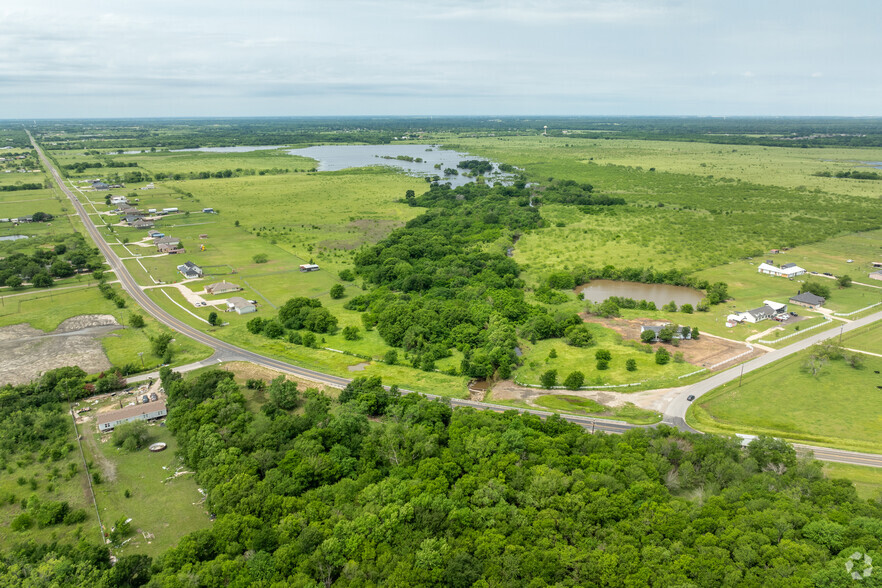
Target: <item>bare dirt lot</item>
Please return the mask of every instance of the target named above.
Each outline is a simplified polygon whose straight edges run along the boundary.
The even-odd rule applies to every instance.
[[[284,375],[288,381],[297,382],[299,390],[304,390],[308,388],[318,389],[335,396],[339,391],[334,388],[325,386],[319,383],[285,374],[260,366],[245,362],[228,362],[219,368],[234,373],[234,380],[241,385],[245,385],[249,379],[257,379],[262,380],[268,383],[279,376]]]
[[[741,355],[749,350],[746,344],[702,333],[699,340],[688,340],[680,341],[676,350],[683,353],[685,361],[691,364],[711,370],[720,370],[732,366],[728,363],[720,363]],[[648,319],[632,319],[628,320],[619,318],[606,319],[582,313],[580,316],[587,322],[597,323],[614,330],[624,338],[640,341],[640,325],[661,325],[668,324],[663,321]],[[755,348],[752,353],[739,358],[740,361],[764,354],[763,350]],[[654,344],[655,348],[662,344]]]
[[[82,315],[65,320],[54,332],[45,333],[26,324],[21,324],[0,328],[0,385],[9,384],[15,385],[30,382],[46,371],[60,367],[74,365],[78,366],[88,373],[95,373],[111,368],[99,338],[121,327],[111,315]]]

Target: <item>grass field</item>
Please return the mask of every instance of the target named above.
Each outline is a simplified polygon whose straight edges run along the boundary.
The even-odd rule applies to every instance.
[[[536,404],[549,409],[556,411],[607,419],[622,420],[635,424],[653,424],[661,420],[662,414],[639,408],[631,404],[611,409],[589,399],[576,396],[564,395],[544,395],[536,399]]]
[[[863,328],[850,332],[843,337],[842,342],[842,346],[878,354],[882,354],[882,322],[876,322]]]
[[[843,478],[852,482],[856,489],[859,497],[868,500],[879,500],[882,493],[882,468],[877,468],[836,463],[826,462],[823,469],[825,475],[829,478]]]
[[[92,425],[84,433],[86,458],[104,471],[102,483],[94,486],[99,511],[107,531],[121,517],[131,518],[132,529],[136,530],[131,541],[121,548],[114,550],[118,556],[133,553],[144,553],[155,556],[175,545],[183,535],[211,525],[192,473],[174,477],[175,472],[184,471],[180,458],[175,455],[177,444],[175,439],[165,427],[150,425],[151,442],[163,441],[169,445],[164,452],[151,453],[146,448],[135,452],[127,452],[113,446],[108,435],[103,441]],[[142,532],[152,534],[153,538],[146,538]],[[124,497],[127,489],[131,497]]]
[[[573,371],[581,371],[585,376],[585,385],[616,385],[640,382],[639,386],[618,391],[626,391],[662,387],[676,383],[679,376],[693,372],[698,368],[687,363],[670,362],[666,365],[656,365],[654,353],[646,353],[634,347],[622,344],[620,335],[611,330],[594,323],[586,323],[596,342],[593,347],[579,348],[567,345],[560,340],[543,340],[533,344],[523,342],[523,364],[515,373],[516,381],[525,384],[539,384],[541,375],[548,370],[557,370],[557,376],[560,383]],[[597,370],[595,355],[600,348],[611,352],[612,359],[607,370]],[[624,367],[627,359],[635,359],[638,370],[629,373]],[[667,346],[672,355],[677,351],[675,347]],[[557,358],[549,358],[552,349],[556,352]]]
[[[737,381],[725,385],[702,397],[690,409],[686,420],[694,427],[702,431],[724,433],[760,433],[827,446],[860,451],[879,452],[882,447],[882,388],[882,374],[882,358],[864,355],[864,368],[853,369],[840,360],[827,363],[815,378],[801,369],[809,352],[801,352],[759,370],[746,374],[740,387]]]

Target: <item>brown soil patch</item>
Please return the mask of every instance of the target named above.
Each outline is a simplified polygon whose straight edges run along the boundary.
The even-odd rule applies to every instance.
[[[100,337],[107,335],[113,330],[121,328],[111,315],[85,315],[65,320],[53,333],[46,333],[23,324],[0,328],[0,384],[22,384],[32,381],[48,370],[70,365],[77,365],[88,373],[101,372],[111,367],[100,341]]]
[[[700,339],[680,341],[678,346],[656,343],[653,347],[664,345],[673,353],[678,352],[683,353],[685,361],[693,365],[709,369],[720,370],[728,368],[732,364],[726,363],[716,368],[710,368],[719,363],[735,357],[749,350],[746,344],[702,333]],[[587,322],[595,323],[614,330],[625,339],[640,341],[640,324],[655,325],[662,325],[668,323],[654,319],[628,319],[614,318],[608,319],[583,313],[579,315]],[[763,354],[763,350],[755,349],[752,353],[745,356],[739,360],[749,359]]]
[[[354,365],[347,366],[348,371],[352,372],[363,371],[370,365],[370,362],[361,362]]]
[[[288,381],[292,381],[298,383],[298,389],[314,388],[327,392],[332,392],[337,393],[337,389],[309,380],[299,378],[247,362],[229,362],[221,366],[220,369],[232,372],[237,383],[244,386],[249,379],[259,379],[268,383],[279,376],[284,375]]]

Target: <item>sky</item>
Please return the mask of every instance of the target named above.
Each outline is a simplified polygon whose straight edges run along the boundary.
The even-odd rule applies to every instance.
[[[882,116],[882,3],[875,0],[735,0],[432,0],[245,0],[10,0],[0,4],[0,119],[111,117],[427,115],[685,115],[714,116]]]

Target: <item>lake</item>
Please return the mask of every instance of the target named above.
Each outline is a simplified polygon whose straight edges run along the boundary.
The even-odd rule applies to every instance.
[[[576,289],[584,294],[584,299],[595,303],[599,303],[613,296],[653,302],[659,307],[673,300],[679,307],[687,303],[695,306],[704,296],[703,292],[692,288],[662,284],[648,284],[632,282],[605,280],[592,280],[591,283]]]
[[[465,184],[475,179],[459,175],[445,176],[442,171],[447,168],[456,169],[457,163],[464,160],[473,159],[488,161],[487,159],[456,151],[442,149],[437,145],[327,145],[287,150],[289,154],[311,158],[318,161],[318,171],[337,171],[350,168],[374,166],[389,166],[399,168],[412,175],[423,177],[439,175],[442,183],[450,182],[453,187]],[[498,163],[493,162],[493,171],[485,177],[491,181],[510,181],[514,175],[498,171]],[[395,159],[400,156],[414,159],[421,158],[421,162]],[[457,170],[461,173],[466,170]],[[440,164],[440,169],[435,167]]]

